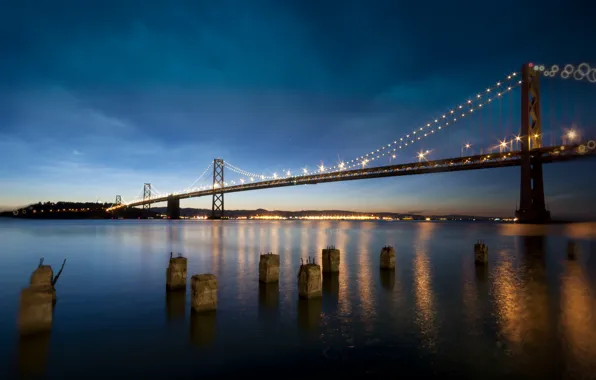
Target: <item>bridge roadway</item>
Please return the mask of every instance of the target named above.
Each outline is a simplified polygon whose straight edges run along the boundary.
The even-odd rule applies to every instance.
[[[112,207],[109,211],[124,207],[131,207],[162,202],[172,198],[184,199],[211,195],[215,193],[228,193],[271,188],[332,182],[374,178],[461,171],[519,166],[521,161],[521,151],[507,152],[469,156],[447,159],[357,169],[291,177],[224,187],[220,189],[212,189],[176,194],[137,201]],[[531,151],[532,157],[539,159],[544,163],[552,163],[570,161],[596,155],[596,151],[593,140],[586,144],[578,144],[562,146],[538,148]]]

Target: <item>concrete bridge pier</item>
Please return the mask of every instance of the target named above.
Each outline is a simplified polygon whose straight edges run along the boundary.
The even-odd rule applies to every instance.
[[[168,196],[167,207],[167,215],[168,219],[180,219],[180,200],[181,199],[170,196],[169,198]]]
[[[475,264],[478,265],[487,265],[488,263],[488,246],[482,241],[478,241],[474,246]]]

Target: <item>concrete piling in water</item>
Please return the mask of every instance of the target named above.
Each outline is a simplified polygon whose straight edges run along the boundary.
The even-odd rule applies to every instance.
[[[478,265],[484,265],[488,264],[488,247],[483,241],[479,240],[474,246],[475,264]]]
[[[578,256],[579,252],[579,248],[576,242],[572,240],[569,240],[567,246],[567,258],[570,260],[576,260]]]
[[[52,292],[52,299],[54,303],[56,300],[56,293],[53,284],[54,277],[52,267],[49,265],[43,265],[43,259],[41,259],[40,264],[32,274],[30,278],[30,287],[39,287],[44,288],[44,291],[48,291]]]
[[[340,250],[335,248],[334,246],[329,246],[322,250],[323,272],[328,273],[335,273],[339,272],[340,260]]]
[[[299,298],[306,299],[321,297],[322,295],[321,267],[315,263],[315,259],[309,257],[306,263],[302,262],[299,270],[298,277]]]
[[[382,248],[380,255],[380,269],[385,270],[394,270],[395,268],[395,252],[394,248],[388,245]]]
[[[18,327],[19,331],[22,336],[31,335],[42,333],[48,333],[51,331],[53,318],[53,311],[56,300],[56,295],[55,286],[64,268],[66,261],[65,259],[59,272],[54,277],[52,267],[48,265],[43,265],[43,257],[37,267],[30,277],[30,286],[22,290],[20,296],[20,303],[18,321]]]
[[[179,254],[178,257],[172,257],[172,253],[170,254],[169,264],[166,270],[166,287],[167,291],[186,291],[187,267],[187,258],[183,257]]]
[[[40,285],[26,288],[21,291],[20,300],[20,306],[18,324],[19,330],[21,335],[31,335],[41,333],[47,333],[51,331],[53,319],[53,308],[55,296],[55,292],[51,286],[46,286]]]
[[[259,281],[262,283],[275,283],[279,282],[280,260],[280,256],[272,253],[266,254],[260,254],[259,271]]]
[[[191,295],[191,302],[192,310],[199,312],[216,310],[217,302],[217,277],[213,274],[200,274],[192,276],[191,281],[192,294]]]

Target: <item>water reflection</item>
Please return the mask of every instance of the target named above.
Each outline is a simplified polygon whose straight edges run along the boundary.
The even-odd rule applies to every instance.
[[[259,283],[259,310],[260,314],[271,316],[277,314],[279,306],[279,283]]]
[[[211,226],[211,246],[212,268],[213,273],[218,274],[220,273],[220,267],[223,263],[224,256],[223,249],[224,235],[224,231],[222,221],[211,221],[212,225]]]
[[[463,280],[462,298],[463,304],[463,310],[466,320],[466,324],[468,328],[468,333],[471,335],[477,335],[481,333],[478,323],[480,319],[479,296],[480,281],[475,280],[474,277],[478,274],[478,270],[483,270],[479,267],[487,268],[483,265],[474,265],[474,267],[470,266],[470,260],[462,259],[463,268],[462,272]]]
[[[322,298],[317,298],[307,299],[299,299],[297,304],[298,324],[301,329],[308,332],[312,333],[316,333],[321,321],[322,305]]]
[[[393,290],[395,285],[396,275],[395,270],[380,270],[380,276],[381,284],[383,288],[389,291]]]
[[[513,257],[500,252],[498,263],[495,270],[493,286],[493,293],[496,317],[499,328],[499,340],[506,340],[514,344],[520,344],[522,340],[522,325],[523,321],[522,317],[522,282],[518,276],[513,261]]]
[[[362,319],[365,329],[368,333],[372,333],[374,319],[377,313],[375,309],[376,295],[372,290],[373,281],[371,273],[372,260],[372,256],[369,251],[369,247],[371,242],[371,230],[375,225],[371,223],[363,223],[360,228],[358,248],[357,252],[358,262],[358,291],[362,309]]]
[[[166,309],[167,319],[170,321],[183,320],[185,316],[186,296],[186,291],[179,291],[177,292],[166,292]]]
[[[591,289],[583,269],[578,262],[570,261],[565,264],[565,271],[562,278],[561,311],[561,324],[563,331],[563,344],[566,354],[565,372],[572,378],[580,378],[584,374],[596,374],[596,303],[591,293]]]
[[[340,260],[340,274],[338,280],[338,310],[341,315],[346,316],[351,315],[352,310],[352,306],[349,295],[349,289],[350,277],[353,275],[350,270],[347,259]],[[335,237],[335,246],[342,252],[347,252],[350,240],[350,235],[345,232],[350,228],[351,223],[343,221],[341,221],[338,226],[339,230]]]
[[[415,248],[414,269],[414,288],[416,312],[415,321],[419,328],[422,340],[421,345],[429,350],[434,351],[436,344],[436,337],[438,332],[436,324],[437,322],[434,301],[434,294],[432,289],[430,264],[427,252],[427,244],[433,229],[433,225],[429,223],[418,224],[418,240]]]
[[[525,310],[526,312],[524,316],[527,322],[527,332],[525,335],[525,344],[531,346],[536,345],[545,348],[542,342],[547,339],[550,334],[549,323],[549,304],[547,284],[546,261],[545,238],[541,236],[529,236],[524,238],[524,254],[522,254]]]
[[[181,236],[181,229],[178,222],[170,221],[167,228],[167,252],[179,253],[182,251],[181,246],[182,239]]]
[[[18,367],[20,378],[38,378],[43,376],[46,370],[48,356],[50,343],[50,333],[43,333],[29,336],[20,336],[18,344]]]
[[[322,288],[323,296],[326,297],[328,296],[332,298],[337,302],[339,295],[339,273],[323,273],[322,284]]]
[[[210,346],[214,341],[216,330],[216,311],[202,312],[197,312],[192,309],[190,317],[190,339],[192,343],[198,346]]]

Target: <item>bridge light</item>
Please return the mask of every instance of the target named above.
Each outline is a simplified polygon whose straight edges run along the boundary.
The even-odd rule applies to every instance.
[[[534,138],[538,138],[540,136],[538,134],[534,134]]]
[[[466,145],[465,143],[465,148],[470,148],[471,146],[471,144],[467,143]]]
[[[324,165],[321,165],[319,168],[320,171],[323,172],[325,170]]]
[[[254,182],[254,178],[252,176],[250,179],[251,182]]]
[[[516,141],[520,142],[518,141],[521,141],[521,137],[520,136],[516,136],[515,140],[516,138]]]
[[[339,164],[339,168],[342,169],[343,169],[345,165],[344,162],[342,162]]]
[[[244,179],[240,179],[241,184],[244,184]]]
[[[273,173],[273,178],[277,179],[275,178],[277,178],[277,173]]]
[[[308,174],[308,170],[305,168],[304,167],[303,172],[304,174]]]
[[[286,173],[287,176],[290,176],[291,174],[292,173],[288,170]]]
[[[569,130],[567,133],[567,137],[572,141],[577,137],[577,133],[573,130]]]

